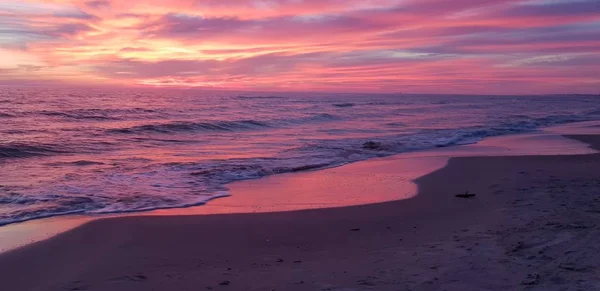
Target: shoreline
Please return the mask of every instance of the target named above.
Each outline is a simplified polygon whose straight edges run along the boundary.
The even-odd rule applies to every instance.
[[[523,132],[504,134],[497,136],[490,136],[484,137],[480,140],[472,143],[458,144],[447,146],[413,150],[397,153],[386,153],[385,155],[356,160],[340,164],[333,164],[318,168],[310,168],[287,172],[266,175],[261,177],[236,180],[223,185],[236,184],[254,180],[260,180],[274,176],[295,174],[316,171],[324,171],[358,163],[361,163],[369,161],[393,158],[398,156],[417,157],[429,156],[427,153],[433,153],[442,152],[441,156],[448,159],[452,157],[465,156],[479,156],[480,153],[463,152],[465,149],[469,151],[477,148],[481,143],[491,139],[519,136],[531,136],[551,134],[557,137],[572,133],[595,134],[598,130],[594,129],[590,130],[594,126],[600,128],[600,120],[592,120],[590,121],[580,121],[538,128],[530,132]],[[232,196],[227,190],[219,192],[207,199],[196,203],[185,204],[180,206],[161,206],[149,207],[137,210],[110,211],[104,212],[90,213],[83,210],[76,210],[16,220],[0,223],[0,229],[5,226],[26,223],[33,221],[52,219],[62,217],[74,217],[78,216],[91,217],[105,217],[142,214],[143,215],[157,211],[166,211],[199,207],[207,205],[212,201]],[[530,152],[516,153],[510,153],[512,146],[504,146],[483,154],[485,156],[495,156],[532,155],[555,154],[555,152],[543,153]],[[2,244],[0,240],[0,252],[2,252]],[[457,152],[451,152],[455,149],[462,149]],[[564,150],[573,151],[569,147]],[[581,151],[581,149],[577,149],[574,151]]]
[[[208,203],[196,206],[168,208],[137,212],[127,212],[100,214],[69,214],[29,220],[0,226],[0,254],[40,241],[50,238],[94,220],[118,217],[160,215],[205,215],[243,213],[291,211],[306,209],[318,209],[369,204],[408,199],[417,195],[416,179],[445,167],[450,159],[458,157],[493,156],[566,155],[594,153],[587,145],[562,137],[568,133],[585,134],[597,133],[600,126],[600,120],[566,124],[545,128],[535,133],[521,133],[487,138],[475,144],[448,147],[396,154],[391,156],[380,157],[313,171],[294,172],[268,176],[257,179],[243,180],[228,184],[231,195],[215,198]],[[390,185],[375,190],[385,195],[366,197],[356,190],[367,185],[378,188],[380,184],[357,182],[347,178],[344,174],[354,174],[371,175],[374,168],[391,164],[395,164],[392,171],[398,175],[380,175],[377,179]],[[278,191],[285,191],[289,195],[283,196],[264,195],[264,187],[274,188]],[[304,177],[314,184],[315,180],[323,180],[320,187],[304,187],[299,179]],[[327,183],[332,180],[339,179],[356,184],[352,187],[341,188],[336,184]],[[300,196],[300,203],[294,203],[282,198]],[[403,159],[407,165],[399,167],[398,159]],[[290,194],[290,188],[304,188],[295,192]],[[344,192],[352,192],[352,195],[338,196]],[[337,193],[332,197],[324,191]],[[321,179],[324,174],[331,177]],[[337,173],[340,168],[342,176]],[[261,200],[268,201],[267,205]],[[518,144],[526,145],[514,147]]]
[[[492,290],[528,288],[555,290],[564,287],[590,288],[599,284],[598,277],[592,275],[598,261],[595,243],[597,214],[593,212],[597,199],[592,192],[600,190],[599,174],[589,168],[600,167],[600,154],[554,156],[468,157],[451,158],[446,167],[417,179],[420,194],[410,199],[347,207],[279,212],[193,216],[132,216],[96,220],[52,238],[0,255],[0,277],[9,290],[32,290],[34,281],[38,290],[190,290],[227,288],[231,290],[346,290],[350,288],[385,290]],[[571,137],[600,148],[600,136],[588,135]],[[466,186],[479,195],[474,199],[456,199],[452,193],[464,192]],[[61,270],[51,267],[61,265]]]

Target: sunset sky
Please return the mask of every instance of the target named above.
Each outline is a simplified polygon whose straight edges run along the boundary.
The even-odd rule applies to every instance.
[[[0,85],[65,85],[210,87],[239,89],[314,90],[349,92],[495,93],[503,94],[560,93],[600,93],[600,0],[194,0],[71,0],[2,0],[0,4]]]

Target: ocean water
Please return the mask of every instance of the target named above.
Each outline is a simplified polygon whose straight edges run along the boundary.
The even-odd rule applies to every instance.
[[[534,131],[542,127],[579,121],[600,120],[600,102],[597,96],[470,96],[448,95],[280,93],[257,93],[222,91],[128,89],[124,90],[92,89],[0,88],[0,225],[37,218],[76,213],[115,213],[200,205],[214,198],[228,195],[227,184],[237,180],[258,178],[269,175],[329,167],[366,159],[410,151],[474,143],[486,137]]]

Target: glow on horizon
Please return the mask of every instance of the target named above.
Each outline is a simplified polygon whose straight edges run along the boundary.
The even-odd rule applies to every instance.
[[[128,0],[9,0],[0,3],[0,85],[20,85],[43,84],[203,87],[253,90],[301,90],[346,91],[527,94],[548,93],[600,93],[600,1],[596,0],[367,0]]]

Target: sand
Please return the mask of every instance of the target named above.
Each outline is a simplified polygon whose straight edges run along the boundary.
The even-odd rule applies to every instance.
[[[305,290],[600,290],[600,243],[600,154],[566,156],[470,157],[454,158],[442,169],[418,179],[419,195],[411,199],[366,205],[274,213],[235,214],[194,216],[136,216],[95,220],[58,236],[0,255],[0,290]],[[571,136],[600,150],[600,136]],[[455,198],[454,194],[467,190],[478,194],[473,199]]]

